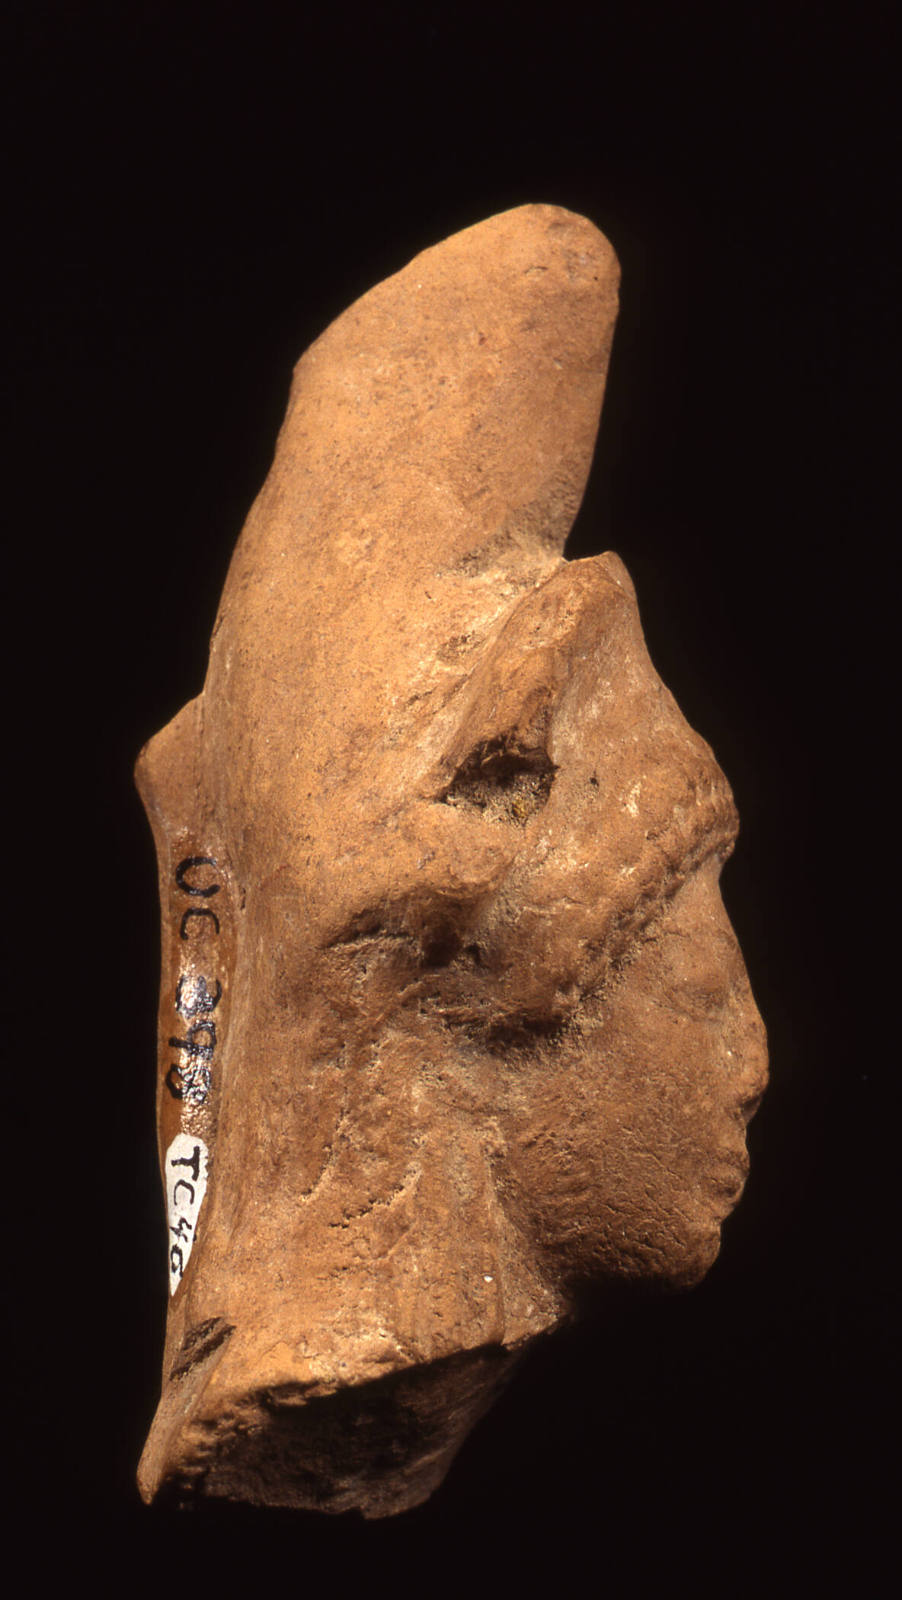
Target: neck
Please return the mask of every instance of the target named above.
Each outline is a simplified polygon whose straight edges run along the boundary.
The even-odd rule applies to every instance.
[[[440,1483],[465,1437],[505,1384],[525,1346],[562,1319],[564,1305],[536,1273],[500,1206],[489,1171],[471,1156],[468,1172],[428,1150],[416,1177],[339,1227],[314,1198],[292,1243],[293,1260],[306,1263],[301,1282],[258,1212],[246,1212],[254,1250],[246,1253],[233,1216],[220,1234],[215,1195],[209,1223],[171,1313],[164,1391],[142,1460],[138,1481],[147,1500],[164,1490],[184,1497],[215,1496],[268,1505],[387,1515],[418,1504]],[[454,1192],[444,1172],[456,1173]]]

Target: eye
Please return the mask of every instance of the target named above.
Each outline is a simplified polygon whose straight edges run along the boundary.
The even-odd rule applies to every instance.
[[[672,983],[667,986],[668,998],[674,1009],[696,1020],[717,1020],[723,1012],[729,1000],[730,988],[721,973],[702,980],[696,979]]]
[[[695,1020],[714,1021],[719,1020],[731,997],[734,973],[729,950],[721,945],[721,940],[687,935],[673,930],[659,935],[656,941],[662,992],[670,1009]]]

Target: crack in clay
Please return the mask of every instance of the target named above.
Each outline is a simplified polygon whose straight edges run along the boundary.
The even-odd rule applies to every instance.
[[[221,1317],[213,1317],[197,1325],[186,1334],[178,1355],[169,1373],[170,1380],[181,1378],[199,1364],[204,1361],[226,1341],[234,1331],[234,1326],[228,1323]]]
[[[386,1196],[372,1196],[359,1210],[343,1212],[341,1221],[327,1223],[330,1228],[346,1228],[351,1222],[361,1220],[370,1215],[378,1208],[388,1209],[394,1205],[397,1200],[403,1197],[412,1183],[418,1183],[420,1176],[420,1164],[410,1163],[403,1176]]]
[[[339,1147],[342,1136],[346,1134],[350,1123],[347,1105],[347,1096],[334,1128],[323,1166],[309,1189],[297,1193],[294,1198],[299,1204],[308,1205],[317,1197],[319,1191],[324,1189],[333,1175],[339,1159]]]

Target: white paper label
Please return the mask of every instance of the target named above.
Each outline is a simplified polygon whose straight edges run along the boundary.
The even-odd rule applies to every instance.
[[[165,1164],[166,1207],[169,1233],[169,1281],[170,1295],[174,1294],[182,1278],[195,1241],[197,1221],[206,1189],[209,1152],[204,1140],[185,1133],[179,1133],[173,1140],[166,1153]]]

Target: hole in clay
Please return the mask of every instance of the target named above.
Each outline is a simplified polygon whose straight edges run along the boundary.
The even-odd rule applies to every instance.
[[[465,760],[442,799],[443,803],[458,807],[471,807],[480,811],[490,820],[503,821],[521,827],[547,802],[556,770],[544,749],[526,751],[515,748],[503,737],[484,742],[476,747]]]

